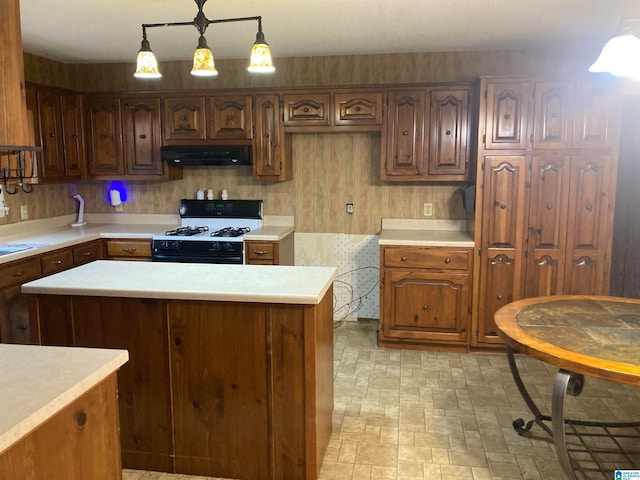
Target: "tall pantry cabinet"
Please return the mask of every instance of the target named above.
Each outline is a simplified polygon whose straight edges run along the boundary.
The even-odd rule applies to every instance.
[[[549,81],[529,78],[481,78],[476,211],[476,265],[474,282],[472,346],[483,347],[501,344],[493,318],[495,311],[505,304],[521,298],[559,294],[608,294],[620,117],[619,89],[613,81],[600,79]]]

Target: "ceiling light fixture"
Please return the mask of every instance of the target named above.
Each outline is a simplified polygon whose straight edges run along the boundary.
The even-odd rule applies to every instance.
[[[639,19],[625,19],[623,17],[616,30],[616,34],[605,44],[599,57],[589,68],[589,72],[606,72],[618,76],[629,77],[640,80],[640,39],[634,33],[632,26],[633,22],[639,22]]]
[[[146,28],[176,26],[194,26],[200,34],[197,47],[194,56],[191,74],[197,76],[216,76],[218,73],[216,69],[212,52],[209,48],[204,35],[207,28],[210,24],[249,21],[254,20],[258,22],[258,30],[255,43],[252,48],[250,62],[247,71],[254,73],[270,73],[275,71],[272,61],[271,53],[262,31],[262,18],[258,16],[211,20],[206,17],[203,12],[203,6],[207,0],[194,0],[198,8],[198,12],[193,21],[189,22],[142,24],[142,43],[137,58],[137,67],[134,76],[138,78],[161,78],[157,60],[150,47],[146,32]]]

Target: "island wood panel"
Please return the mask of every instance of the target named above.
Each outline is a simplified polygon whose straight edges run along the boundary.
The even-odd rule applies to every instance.
[[[175,456],[176,470],[182,473],[260,480],[269,478],[269,451],[266,332],[264,305],[197,301],[173,301],[169,303],[171,369],[175,440]]]
[[[95,479],[106,480],[122,480],[122,472],[118,426],[118,405],[116,397],[116,374],[114,373],[60,411],[31,433],[0,454],[0,480],[82,480]]]
[[[127,349],[131,360],[119,370],[118,382],[123,466],[127,468],[172,471],[173,467],[171,455],[173,447],[168,359],[168,344],[167,309],[165,300],[88,297],[70,297],[75,346]]]

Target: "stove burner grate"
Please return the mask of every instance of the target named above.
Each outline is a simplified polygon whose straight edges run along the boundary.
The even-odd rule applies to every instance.
[[[241,227],[235,228],[231,227],[227,227],[215,231],[210,234],[211,237],[237,237],[243,235],[251,231],[250,227]]]
[[[180,227],[176,229],[170,230],[165,232],[165,236],[190,236],[197,235],[209,231],[209,227],[205,226],[197,226],[195,227]]]

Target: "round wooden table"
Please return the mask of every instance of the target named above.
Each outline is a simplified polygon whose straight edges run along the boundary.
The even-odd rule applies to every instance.
[[[516,385],[535,418],[526,424],[522,419],[515,420],[512,425],[521,436],[528,432],[534,423],[541,426],[553,439],[562,468],[569,479],[577,479],[576,472],[600,471],[606,479],[613,478],[614,468],[602,460],[608,455],[625,456],[634,469],[640,468],[635,462],[640,451],[626,449],[629,441],[625,440],[625,448],[621,447],[611,432],[625,431],[625,437],[640,446],[640,422],[598,422],[565,419],[564,408],[566,394],[576,396],[581,393],[585,376],[632,385],[640,386],[640,299],[600,296],[550,296],[525,299],[505,305],[496,312],[495,319],[499,334],[506,344],[509,363]],[[559,368],[553,388],[551,417],[542,415],[524,386],[514,359],[514,352],[524,353]],[[609,437],[617,448],[601,448],[592,444],[586,437]],[[575,436],[584,447],[579,449],[567,447],[567,435]],[[590,462],[577,462],[569,457],[570,452],[576,457],[590,456]],[[578,463],[590,465],[583,469]],[[551,422],[550,429],[545,422]]]

